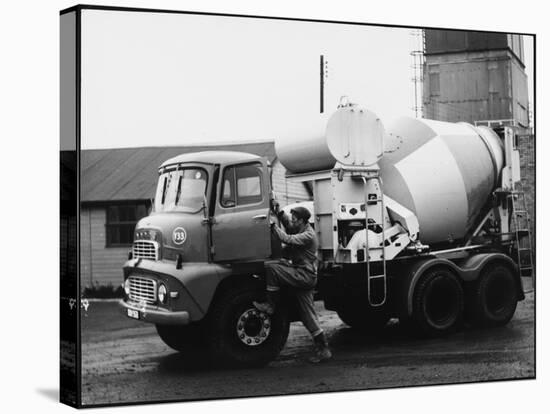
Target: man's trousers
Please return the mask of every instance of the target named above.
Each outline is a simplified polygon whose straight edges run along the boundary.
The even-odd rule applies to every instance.
[[[313,294],[314,296],[314,288],[317,282],[317,276],[313,273],[301,267],[295,266],[284,260],[269,262],[265,263],[266,273],[266,280],[267,290],[272,292],[279,291],[281,287],[288,286],[292,288],[292,294],[296,297],[299,314],[303,324],[312,336],[318,335],[322,330],[319,325],[317,316],[314,307]]]

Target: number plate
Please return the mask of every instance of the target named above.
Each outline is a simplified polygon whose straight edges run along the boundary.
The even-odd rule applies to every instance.
[[[139,319],[139,310],[127,309],[127,316],[134,319]]]

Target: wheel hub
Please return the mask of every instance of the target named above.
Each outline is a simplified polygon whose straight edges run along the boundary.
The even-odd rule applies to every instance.
[[[243,312],[237,321],[236,331],[238,337],[241,342],[248,346],[257,346],[266,341],[269,336],[271,329],[271,320],[268,315],[253,308],[250,308]]]

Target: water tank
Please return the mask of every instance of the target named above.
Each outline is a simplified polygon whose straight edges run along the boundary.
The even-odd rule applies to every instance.
[[[337,161],[347,165],[362,166],[368,166],[377,162],[382,155],[384,132],[384,128],[381,121],[374,113],[353,104],[349,104],[338,109],[329,119],[324,135],[305,137],[296,140],[276,141],[275,147],[278,158],[289,172],[298,173],[331,169]]]
[[[461,239],[473,225],[482,208],[497,185],[504,161],[503,150],[500,139],[490,128],[476,127],[466,123],[450,123],[425,119],[401,118],[385,127],[372,112],[363,110],[362,116],[357,115],[359,107],[346,107],[338,110],[339,114],[333,123],[329,122],[325,136],[300,143],[300,151],[290,143],[276,146],[280,162],[291,172],[306,172],[333,168],[337,161],[345,165],[367,165],[378,160],[384,193],[415,213],[420,224],[420,241],[430,244]],[[358,156],[346,155],[348,149],[358,149]],[[380,137],[383,133],[383,156],[380,157]],[[346,115],[355,123],[345,126]],[[347,163],[346,158],[353,162]]]

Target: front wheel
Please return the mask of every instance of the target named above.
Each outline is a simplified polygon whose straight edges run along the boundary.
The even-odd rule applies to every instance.
[[[438,268],[434,269],[428,269],[420,278],[414,289],[413,298],[413,306],[412,321],[415,328],[422,334],[429,336],[439,336],[447,334],[453,331],[461,324],[463,319],[464,297],[462,286],[456,276],[449,270],[445,268]]]
[[[213,358],[218,362],[233,366],[250,367],[263,366],[276,358],[286,342],[289,332],[288,312],[280,305],[272,316],[254,309],[253,301],[261,300],[262,292],[255,290],[243,288],[236,288],[228,291],[214,304],[209,319],[209,339]]]
[[[202,334],[198,325],[179,326],[177,325],[156,325],[156,329],[158,334],[165,344],[177,351],[182,352],[189,352],[201,347],[203,342]]]
[[[206,363],[208,360],[208,356],[205,338],[203,330],[203,326],[199,323],[195,323],[187,326],[167,325],[156,325],[156,329],[159,336],[166,345],[179,352],[185,363],[191,365]]]

